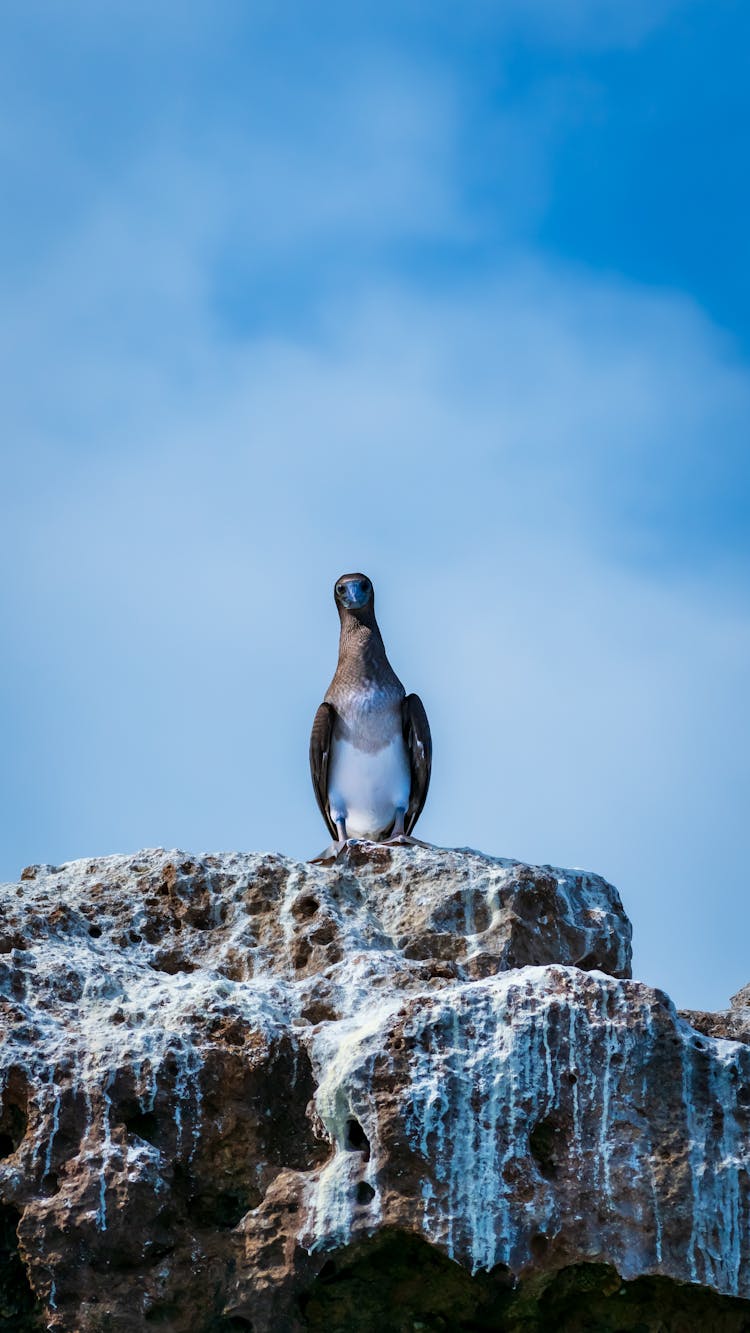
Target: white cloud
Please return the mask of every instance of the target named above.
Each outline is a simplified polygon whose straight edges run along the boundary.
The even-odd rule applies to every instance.
[[[748,623],[722,589],[724,573],[668,579],[624,561],[632,472],[669,498],[706,459],[723,423],[747,411],[748,382],[715,333],[684,301],[552,270],[528,259],[488,289],[425,297],[396,284],[333,305],[307,337],[224,343],[184,253],[186,310],[180,333],[181,365],[196,367],[195,379],[154,375],[148,357],[123,356],[120,346],[61,340],[55,376],[75,383],[83,452],[58,432],[46,402],[31,422],[52,478],[31,471],[33,454],[15,462],[27,496],[4,519],[4,538],[17,574],[3,613],[11,642],[7,670],[18,716],[17,743],[57,774],[39,819],[48,829],[48,847],[25,846],[24,858],[69,855],[154,841],[279,846],[303,855],[321,838],[305,772],[306,727],[333,664],[336,629],[328,585],[341,568],[365,566],[377,581],[383,620],[398,668],[429,700],[437,738],[435,787],[423,831],[438,840],[475,842],[493,851],[591,864],[619,881],[641,931],[643,969],[690,1001],[718,1003],[744,976],[727,940],[723,976],[693,977],[714,923],[736,909],[733,886],[743,858],[738,802],[747,777],[735,738],[750,650]],[[101,429],[118,374],[117,399],[127,406],[94,449],[91,422]],[[677,937],[685,958],[656,964]]]
[[[721,529],[742,476],[738,461],[749,404],[748,372],[710,323],[686,299],[560,267],[527,249],[510,250],[481,280],[406,282],[390,250],[413,237],[454,243],[479,224],[458,187],[453,90],[439,78],[368,64],[366,79],[352,70],[311,109],[304,152],[295,127],[258,128],[221,143],[218,117],[192,149],[170,131],[110,171],[36,266],[19,277],[0,332],[9,381],[0,540],[11,577],[3,591],[6,865],[153,844],[277,846],[304,855],[323,839],[306,774],[307,724],[334,663],[336,626],[328,586],[341,568],[364,567],[375,577],[384,628],[397,668],[427,699],[436,735],[436,777],[423,831],[440,841],[473,841],[492,851],[588,863],[619,880],[642,940],[642,969],[692,1003],[719,1003],[746,979],[736,887],[745,865],[741,799],[747,788],[747,748],[736,736],[745,708],[749,624],[735,594],[739,564]],[[216,270],[226,257],[278,282],[296,257],[309,273],[340,244],[346,250],[288,323],[237,333],[216,306]],[[566,22],[595,24],[593,5],[566,10]],[[709,938],[723,961],[721,974],[701,966]],[[367,265],[350,263],[365,238]]]

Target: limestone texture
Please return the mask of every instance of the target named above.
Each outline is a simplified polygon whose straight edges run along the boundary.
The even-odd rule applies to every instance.
[[[451,850],[353,844],[330,866],[301,864],[273,854],[189,855],[161,850],[28,869],[0,892],[0,1328],[68,1333],[182,1333],[453,1330],[750,1330],[750,1052],[744,992],[727,1016],[679,1015],[666,995],[630,978],[630,926],[616,890],[599,876]]]

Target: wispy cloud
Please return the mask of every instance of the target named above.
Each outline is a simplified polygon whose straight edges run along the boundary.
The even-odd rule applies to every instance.
[[[202,29],[179,35],[188,66],[137,94],[132,129],[108,162],[68,108],[64,132],[55,133],[53,104],[28,127],[28,144],[77,195],[46,221],[16,272],[0,330],[8,381],[0,541],[9,578],[0,595],[7,645],[1,701],[7,738],[2,773],[5,874],[27,859],[55,859],[149,843],[276,846],[304,856],[322,837],[306,779],[306,728],[333,666],[336,628],[328,586],[343,567],[371,572],[397,669],[427,699],[436,734],[436,772],[424,835],[529,857],[592,864],[620,882],[640,931],[642,969],[689,1001],[719,1002],[746,979],[739,943],[723,940],[724,976],[695,977],[712,923],[739,913],[734,886],[744,855],[741,806],[748,775],[741,742],[750,627],[741,596],[747,568],[746,435],[750,398],[748,366],[690,297],[567,265],[508,227],[505,244],[486,245],[487,221],[462,160],[463,108],[472,91],[440,57],[419,63],[409,47],[405,10],[395,59],[378,46],[339,64],[327,44],[325,81],[294,58],[271,57],[273,20],[267,19],[260,95],[239,116],[236,74],[209,98]],[[629,43],[656,21],[651,6],[539,5],[516,10],[513,22],[542,25],[549,41]],[[536,110],[507,126],[508,212],[544,196],[545,155]],[[467,19],[479,29],[492,18],[477,4]],[[143,106],[153,107],[153,136],[142,134]],[[196,100],[181,114],[181,78]],[[91,49],[105,39],[92,18]]]

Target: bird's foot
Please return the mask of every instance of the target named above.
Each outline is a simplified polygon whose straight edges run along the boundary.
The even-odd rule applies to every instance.
[[[355,848],[359,848],[363,850],[381,847],[419,847],[429,849],[432,845],[404,833],[400,833],[383,840],[350,838],[333,840],[318,856],[311,858],[309,864],[331,865],[346,853]]]
[[[341,850],[345,847],[345,842],[338,840],[332,842],[318,855],[310,859],[309,864],[332,864]]]
[[[360,844],[363,840],[351,838],[333,840],[327,848],[317,856],[311,859],[309,864],[331,864],[335,862],[341,854],[350,848]]]

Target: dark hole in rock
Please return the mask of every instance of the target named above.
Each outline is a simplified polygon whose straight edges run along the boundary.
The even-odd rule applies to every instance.
[[[51,1197],[58,1193],[60,1188],[59,1179],[55,1173],[49,1172],[43,1177],[42,1184],[42,1189],[47,1197]]]
[[[142,1267],[145,1258],[149,1266],[157,1263],[174,1249],[174,1245],[162,1244],[152,1244],[150,1240],[144,1245],[144,1256],[138,1256],[116,1248],[106,1262],[109,1273],[128,1274],[131,1280],[136,1272]]]
[[[529,1136],[529,1148],[543,1176],[548,1179],[554,1178],[558,1168],[560,1127],[553,1119],[549,1118],[540,1121],[531,1129]]]
[[[348,1118],[345,1125],[344,1145],[347,1150],[361,1152],[364,1160],[368,1161],[370,1157],[370,1143],[362,1127],[355,1118]]]
[[[302,1017],[308,1022],[314,1025],[320,1022],[335,1020],[338,1016],[336,1009],[331,1005],[323,1001],[316,1001],[314,1000],[302,1010]]]
[[[178,950],[171,950],[157,955],[149,964],[151,968],[172,975],[179,973],[191,973],[195,971],[195,965]]]
[[[582,970],[597,970],[601,964],[601,960],[596,957],[593,953],[589,953],[580,958],[577,963],[576,966]]]
[[[251,1209],[257,1207],[262,1200],[262,1192],[251,1187],[195,1195],[189,1200],[187,1209],[189,1217],[200,1227],[208,1229],[232,1230]]]
[[[41,1318],[41,1307],[36,1302],[19,1252],[17,1228],[20,1217],[19,1211],[11,1205],[0,1205],[0,1326],[16,1333],[29,1333],[44,1328]]]
[[[744,1106],[750,1105],[750,1085],[743,1085],[739,1087],[737,1094],[737,1101]]]
[[[355,1195],[357,1204],[365,1206],[372,1202],[375,1196],[375,1190],[368,1182],[362,1181],[356,1185]]]
[[[575,1085],[577,1082],[577,1074],[571,1071],[567,1075],[567,1079],[570,1085]]]
[[[248,1333],[248,1330],[252,1331],[253,1326],[250,1320],[242,1316],[236,1315],[221,1318],[216,1324],[211,1326],[215,1333],[234,1333],[234,1331]]]
[[[328,945],[334,940],[336,931],[335,924],[329,919],[325,919],[320,924],[310,931],[309,939],[313,944],[320,945]]]
[[[292,914],[299,920],[307,920],[316,914],[319,909],[319,903],[317,899],[310,894],[304,894],[296,899],[292,906]]]
[[[296,945],[293,955],[293,964],[296,969],[301,969],[306,965],[310,957],[311,952],[311,948],[307,940],[303,940]]]
[[[624,1283],[614,1269],[607,1265],[581,1264],[540,1276],[514,1289],[508,1271],[503,1267],[473,1275],[420,1238],[391,1230],[335,1254],[298,1300],[309,1333],[398,1333],[419,1328],[435,1333],[605,1333],[685,1333],[696,1328],[718,1333],[747,1333],[750,1302],[716,1295],[704,1289],[655,1276]]]
[[[299,1299],[299,1307],[310,1333],[395,1333],[418,1328],[446,1331],[496,1329],[503,1327],[496,1319],[497,1298],[504,1285],[494,1275],[478,1274],[476,1278],[420,1238],[390,1230],[338,1254],[324,1265],[317,1277]]]
[[[9,954],[15,949],[24,951],[26,946],[26,942],[20,932],[16,930],[13,934],[4,936],[0,938],[0,954]]]
[[[131,930],[129,934],[130,941],[135,944],[142,942],[142,937],[137,931]]]
[[[9,1085],[11,1084],[11,1075],[9,1075],[5,1093],[6,1099],[0,1119],[0,1159],[7,1157],[17,1150],[26,1133],[28,1120],[25,1105],[22,1106],[8,1098]],[[17,1083],[16,1091],[25,1103],[26,1097],[26,1089],[19,1079]]]
[[[95,924],[91,924],[88,929],[89,936],[95,939],[101,937],[102,933],[101,927]]]
[[[530,1240],[530,1246],[532,1253],[536,1258],[540,1258],[546,1253],[549,1244],[548,1237],[542,1233],[535,1233]]]
[[[179,1312],[179,1308],[174,1302],[151,1306],[145,1313],[145,1322],[155,1326],[172,1327],[175,1319]]]
[[[138,1111],[132,1114],[123,1117],[123,1123],[128,1133],[136,1136],[154,1146],[158,1146],[159,1132],[159,1120],[153,1111]]]

